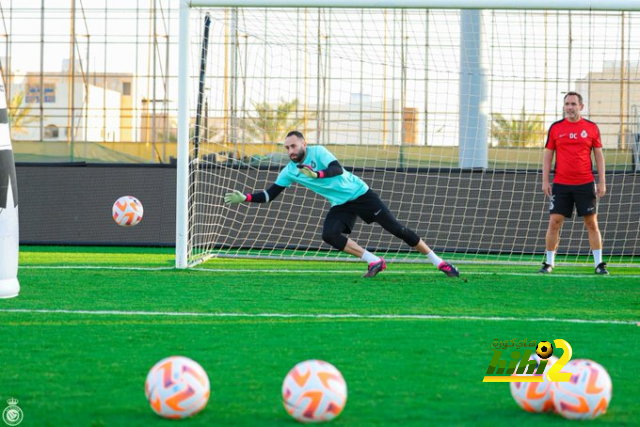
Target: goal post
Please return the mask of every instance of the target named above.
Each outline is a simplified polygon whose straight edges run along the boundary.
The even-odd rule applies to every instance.
[[[394,1],[180,0],[176,241],[176,268],[185,268],[214,256],[248,256],[303,259],[344,259],[321,240],[322,221],[329,206],[321,197],[295,185],[270,204],[223,205],[225,191],[254,192],[268,187],[288,160],[281,144],[286,130],[302,130],[309,144],[323,144],[348,168],[377,191],[402,223],[415,230],[431,247],[457,262],[541,262],[548,204],[541,191],[541,164],[547,128],[562,117],[562,98],[567,91],[576,90],[585,96],[584,117],[598,123],[603,137],[609,192],[598,208],[606,260],[636,266],[640,255],[640,208],[632,202],[640,196],[640,177],[635,172],[633,152],[640,130],[640,1],[539,0],[534,2],[499,1],[415,0]],[[417,261],[405,245],[374,225],[354,229],[354,240],[393,261]],[[587,232],[579,217],[564,223],[559,251],[561,262],[584,263],[590,252]],[[212,20],[205,81],[199,78],[205,14]]]

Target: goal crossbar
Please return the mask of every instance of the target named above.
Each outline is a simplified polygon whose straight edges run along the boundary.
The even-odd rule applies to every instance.
[[[512,0],[468,0],[464,1],[456,0],[380,0],[376,1],[368,0],[310,0],[302,2],[297,0],[182,0],[189,7],[250,7],[273,8],[322,8],[326,7],[337,8],[415,8],[424,9],[428,8],[437,9],[516,9],[539,10],[588,10],[611,11],[619,10],[634,11],[640,11],[640,0],[539,0],[532,2],[520,2]]]

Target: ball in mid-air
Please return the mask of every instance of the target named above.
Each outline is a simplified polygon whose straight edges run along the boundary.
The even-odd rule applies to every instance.
[[[542,359],[548,359],[553,353],[553,348],[551,343],[547,341],[540,341],[537,345],[536,350],[536,354]]]
[[[136,198],[132,196],[122,196],[116,200],[112,208],[112,215],[115,222],[121,226],[135,226],[142,220],[143,214],[143,207],[140,201]]]
[[[329,421],[338,416],[342,411],[346,403],[347,395],[347,385],[340,371],[330,363],[318,360],[308,360],[299,363],[289,371],[284,380],[282,388],[283,403],[288,413],[299,422],[310,423]]]

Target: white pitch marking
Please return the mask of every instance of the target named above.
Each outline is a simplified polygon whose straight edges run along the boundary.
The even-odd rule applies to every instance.
[[[547,277],[582,278],[597,277],[594,273],[577,274],[558,274],[542,275],[536,271],[529,273],[506,272],[498,271],[492,272],[484,271],[462,270],[460,276],[473,275],[519,276],[528,277]],[[221,269],[199,268],[194,268],[193,271],[217,272],[244,272],[277,273],[281,273],[300,274],[301,270],[271,269]],[[382,275],[395,274],[415,274],[424,275],[426,274],[440,276],[444,277],[441,272],[436,269],[428,268],[423,271],[419,270],[398,270],[390,271],[386,269]],[[360,274],[364,270],[314,270],[304,269],[304,273],[325,273],[336,274],[340,273],[351,274]],[[625,278],[640,278],[640,275],[608,275],[605,280]]]
[[[45,270],[49,269],[54,270],[70,270],[74,269],[83,270],[110,270],[133,271],[166,271],[175,270],[175,267],[124,267],[102,266],[26,266],[19,266],[20,269],[35,270]],[[485,275],[535,277],[546,277],[581,278],[594,277],[595,275],[589,273],[581,274],[560,274],[554,273],[550,275],[543,276],[536,272],[528,273],[506,272],[501,271],[497,272],[484,271],[462,270],[461,275]],[[249,273],[300,274],[300,269],[291,270],[289,269],[235,269],[213,268],[193,268],[188,271],[216,272],[229,273],[237,272],[240,273]],[[427,267],[424,271],[420,270],[385,270],[384,275],[396,275],[400,274],[411,275],[431,275],[442,276],[442,273],[434,269]],[[322,269],[314,270],[305,268],[304,273],[351,274],[361,274],[363,270],[334,270]],[[640,279],[640,275],[609,275],[603,280],[622,279]]]
[[[128,316],[188,317],[223,318],[280,318],[329,319],[398,320],[461,320],[494,321],[554,322],[561,323],[594,324],[619,325],[640,325],[638,322],[632,321],[606,320],[573,319],[547,318],[534,318],[463,316],[455,316],[411,314],[398,315],[388,314],[384,315],[347,313],[343,314],[316,314],[272,313],[213,313],[179,312],[135,311],[102,310],[28,309],[0,309],[0,313],[56,314],[85,315]]]
[[[174,270],[174,267],[143,267],[121,266],[93,266],[81,265],[75,266],[71,265],[67,266],[58,266],[36,265],[22,265],[18,267],[21,269],[45,270],[48,269],[54,269],[67,270],[71,269],[90,270],[114,270],[137,271],[159,271]]]

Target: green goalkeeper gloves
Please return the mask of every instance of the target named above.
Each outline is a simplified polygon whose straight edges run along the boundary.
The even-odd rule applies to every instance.
[[[317,179],[318,177],[318,173],[313,170],[309,165],[305,165],[303,164],[301,165],[297,165],[297,167],[300,171],[300,172],[308,177],[313,179]]]
[[[235,190],[233,192],[227,193],[226,192],[225,197],[224,199],[226,204],[235,204],[245,202],[247,197],[239,191]]]

